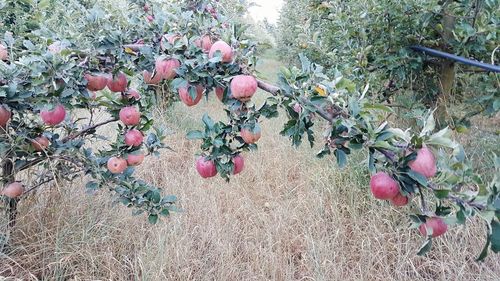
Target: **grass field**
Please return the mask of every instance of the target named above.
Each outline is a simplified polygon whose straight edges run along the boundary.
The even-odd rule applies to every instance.
[[[473,262],[484,242],[483,225],[475,222],[463,227],[455,227],[441,238],[435,240],[434,249],[427,257],[415,256],[422,240],[415,230],[409,230],[406,211],[372,199],[367,191],[368,177],[363,155],[355,155],[347,169],[339,170],[332,159],[315,159],[316,148],[292,148],[288,140],[278,135],[282,122],[281,118],[263,121],[263,135],[258,152],[246,155],[246,170],[227,184],[222,179],[202,180],[193,167],[198,143],[187,141],[184,136],[188,130],[199,127],[202,114],[207,111],[213,118],[223,118],[222,106],[212,95],[209,100],[190,110],[179,104],[157,115],[173,131],[166,141],[176,152],[164,151],[159,159],[151,159],[138,172],[150,182],[179,197],[179,205],[185,212],[175,214],[155,226],[150,226],[142,216],[134,217],[128,209],[113,203],[105,190],[93,196],[84,192],[84,181],[45,189],[42,196],[30,199],[23,204],[9,254],[0,260],[0,275],[17,277],[23,280],[214,280],[500,280],[500,257],[491,255],[484,264]],[[276,72],[280,63],[268,57],[258,69],[268,77]],[[263,100],[264,94],[260,93],[257,100]]]

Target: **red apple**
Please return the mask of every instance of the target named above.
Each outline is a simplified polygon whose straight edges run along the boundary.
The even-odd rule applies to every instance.
[[[138,146],[142,145],[144,136],[143,136],[142,132],[136,129],[131,129],[133,130],[129,130],[125,135],[125,144],[129,146]]]
[[[123,124],[127,125],[132,126],[139,124],[141,115],[137,108],[133,106],[128,106],[123,108],[122,108],[119,113],[119,117]]]
[[[5,128],[12,115],[11,111],[4,105],[0,104],[0,128]]]
[[[42,135],[43,136],[38,137],[31,141],[32,146],[35,151],[40,152],[46,150],[46,149],[50,144],[49,139],[46,137]]]
[[[409,162],[408,166],[414,171],[419,173],[423,175],[427,178],[435,177],[437,171],[436,160],[431,150],[427,147],[423,147],[417,151],[417,158],[413,161]]]
[[[409,198],[400,193],[391,199],[390,198],[390,202],[395,206],[397,206],[399,207],[407,205],[409,201]]]
[[[253,144],[257,142],[261,137],[261,129],[260,125],[256,122],[254,129],[249,126],[244,126],[240,131],[241,136],[246,144]]]
[[[196,168],[198,172],[202,178],[208,178],[213,177],[217,175],[217,170],[214,161],[210,160],[208,160],[204,157],[199,157],[197,161],[196,162]]]
[[[108,82],[107,86],[110,91],[115,92],[125,92],[127,88],[127,84],[128,84],[127,78],[125,74],[121,72],[120,72],[108,80]]]
[[[153,15],[147,15],[147,17],[146,17],[148,21],[149,22],[153,22],[155,18],[154,17]]]
[[[232,160],[233,160],[234,167],[233,172],[234,175],[238,174],[243,171],[244,167],[244,158],[239,154],[235,156],[234,156]]]
[[[178,89],[179,96],[182,102],[188,106],[193,106],[197,104],[198,104],[202,97],[203,93],[205,89],[200,85],[196,85],[195,90],[196,88],[196,96],[193,100],[189,92],[189,88],[194,87],[188,85],[187,87],[183,87]]]
[[[149,5],[147,4],[146,3],[143,7],[144,12],[148,12],[150,9]]]
[[[87,89],[91,91],[98,91],[102,90],[107,86],[108,82],[108,78],[104,75],[96,74],[98,75],[86,74],[84,76],[87,81]]]
[[[128,99],[132,99],[132,98],[136,100],[139,100],[141,97],[140,93],[135,89],[134,88],[130,88],[126,93],[125,95]]]
[[[64,44],[60,41],[56,41],[54,42],[48,46],[48,51],[53,54],[57,54],[62,53],[60,52],[66,48],[65,44]]]
[[[127,162],[126,160],[120,157],[111,157],[107,162],[107,167],[110,172],[114,174],[116,174],[123,173],[127,168],[128,167]]]
[[[216,95],[219,100],[222,101],[223,99],[225,89],[220,87],[216,87],[215,90]]]
[[[6,47],[4,45],[0,44],[0,60],[5,61],[9,59],[9,56],[8,51]]]
[[[295,103],[293,107],[293,109],[296,113],[300,114],[302,111],[302,107],[299,103]]]
[[[144,82],[147,84],[151,85],[155,85],[159,83],[163,78],[159,73],[155,72],[153,77],[153,74],[146,70],[144,70],[143,73]]]
[[[209,53],[210,50],[213,44],[212,40],[210,36],[211,35],[203,35],[203,36],[195,41],[195,45],[203,50],[203,52],[208,53]]]
[[[427,229],[432,230],[432,237],[437,237],[442,235],[447,231],[448,227],[446,223],[444,222],[442,218],[436,217],[430,217],[432,218],[427,218],[425,223],[424,223],[419,226],[419,230],[422,236],[427,236]]]
[[[370,182],[370,187],[371,191],[375,198],[383,200],[389,200],[397,196],[400,192],[399,186],[397,182],[385,172],[379,172],[371,177]]]
[[[256,92],[258,85],[257,80],[253,76],[247,75],[238,75],[233,78],[230,85],[231,93],[234,98],[244,102],[249,101]]]
[[[156,60],[155,67],[157,75],[159,75],[164,79],[169,80],[173,79],[177,75],[176,70],[176,69],[180,67],[180,62],[176,59],[165,59],[164,57],[160,57]]]
[[[4,188],[1,193],[3,195],[9,198],[17,198],[23,194],[25,190],[24,186],[19,182],[13,182],[4,187]]]
[[[233,59],[233,51],[231,47],[226,42],[222,41],[216,41],[211,47],[209,53],[209,58],[213,58],[218,50],[219,51],[220,51],[222,55],[222,62],[227,63],[231,62]]]
[[[127,162],[129,166],[137,166],[143,163],[145,157],[144,153],[140,151],[136,151],[136,152],[128,154],[127,157]]]
[[[60,104],[55,106],[53,110],[42,110],[40,113],[41,118],[46,125],[53,126],[60,124],[65,119],[66,115],[66,111],[64,107],[64,106],[60,105]]]
[[[174,45],[177,40],[181,39],[181,36],[177,34],[169,34],[171,35],[166,34],[161,38],[160,43],[160,49],[163,51],[165,51],[167,47],[166,44],[167,42],[171,44],[172,45]]]

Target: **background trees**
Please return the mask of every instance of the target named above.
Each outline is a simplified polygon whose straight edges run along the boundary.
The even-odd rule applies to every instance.
[[[340,71],[351,78],[368,81],[376,94],[382,99],[392,100],[409,108],[418,115],[422,107],[431,107],[438,106],[438,122],[456,128],[470,125],[468,118],[480,112],[492,117],[498,110],[498,74],[476,73],[477,69],[416,53],[408,48],[413,45],[422,45],[482,61],[498,63],[498,15],[498,1],[304,1],[290,0],[286,2],[279,25],[280,54],[304,52],[315,61],[322,61],[331,72]],[[463,103],[467,105],[463,113],[452,110],[450,106]]]

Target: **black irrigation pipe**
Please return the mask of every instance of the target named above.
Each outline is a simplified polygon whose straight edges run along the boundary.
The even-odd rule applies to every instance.
[[[469,59],[444,52],[429,48],[421,46],[410,46],[410,49],[428,54],[428,55],[456,61],[464,64],[481,68],[487,71],[494,72],[500,72],[500,66],[492,64],[483,63],[478,61]]]

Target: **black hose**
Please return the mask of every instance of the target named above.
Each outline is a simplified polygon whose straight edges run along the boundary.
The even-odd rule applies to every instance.
[[[428,54],[428,55],[447,59],[457,61],[457,62],[472,66],[478,67],[490,72],[500,72],[500,66],[499,66],[492,64],[483,63],[475,60],[467,59],[466,58],[451,54],[433,49],[421,46],[410,46],[410,49]]]

